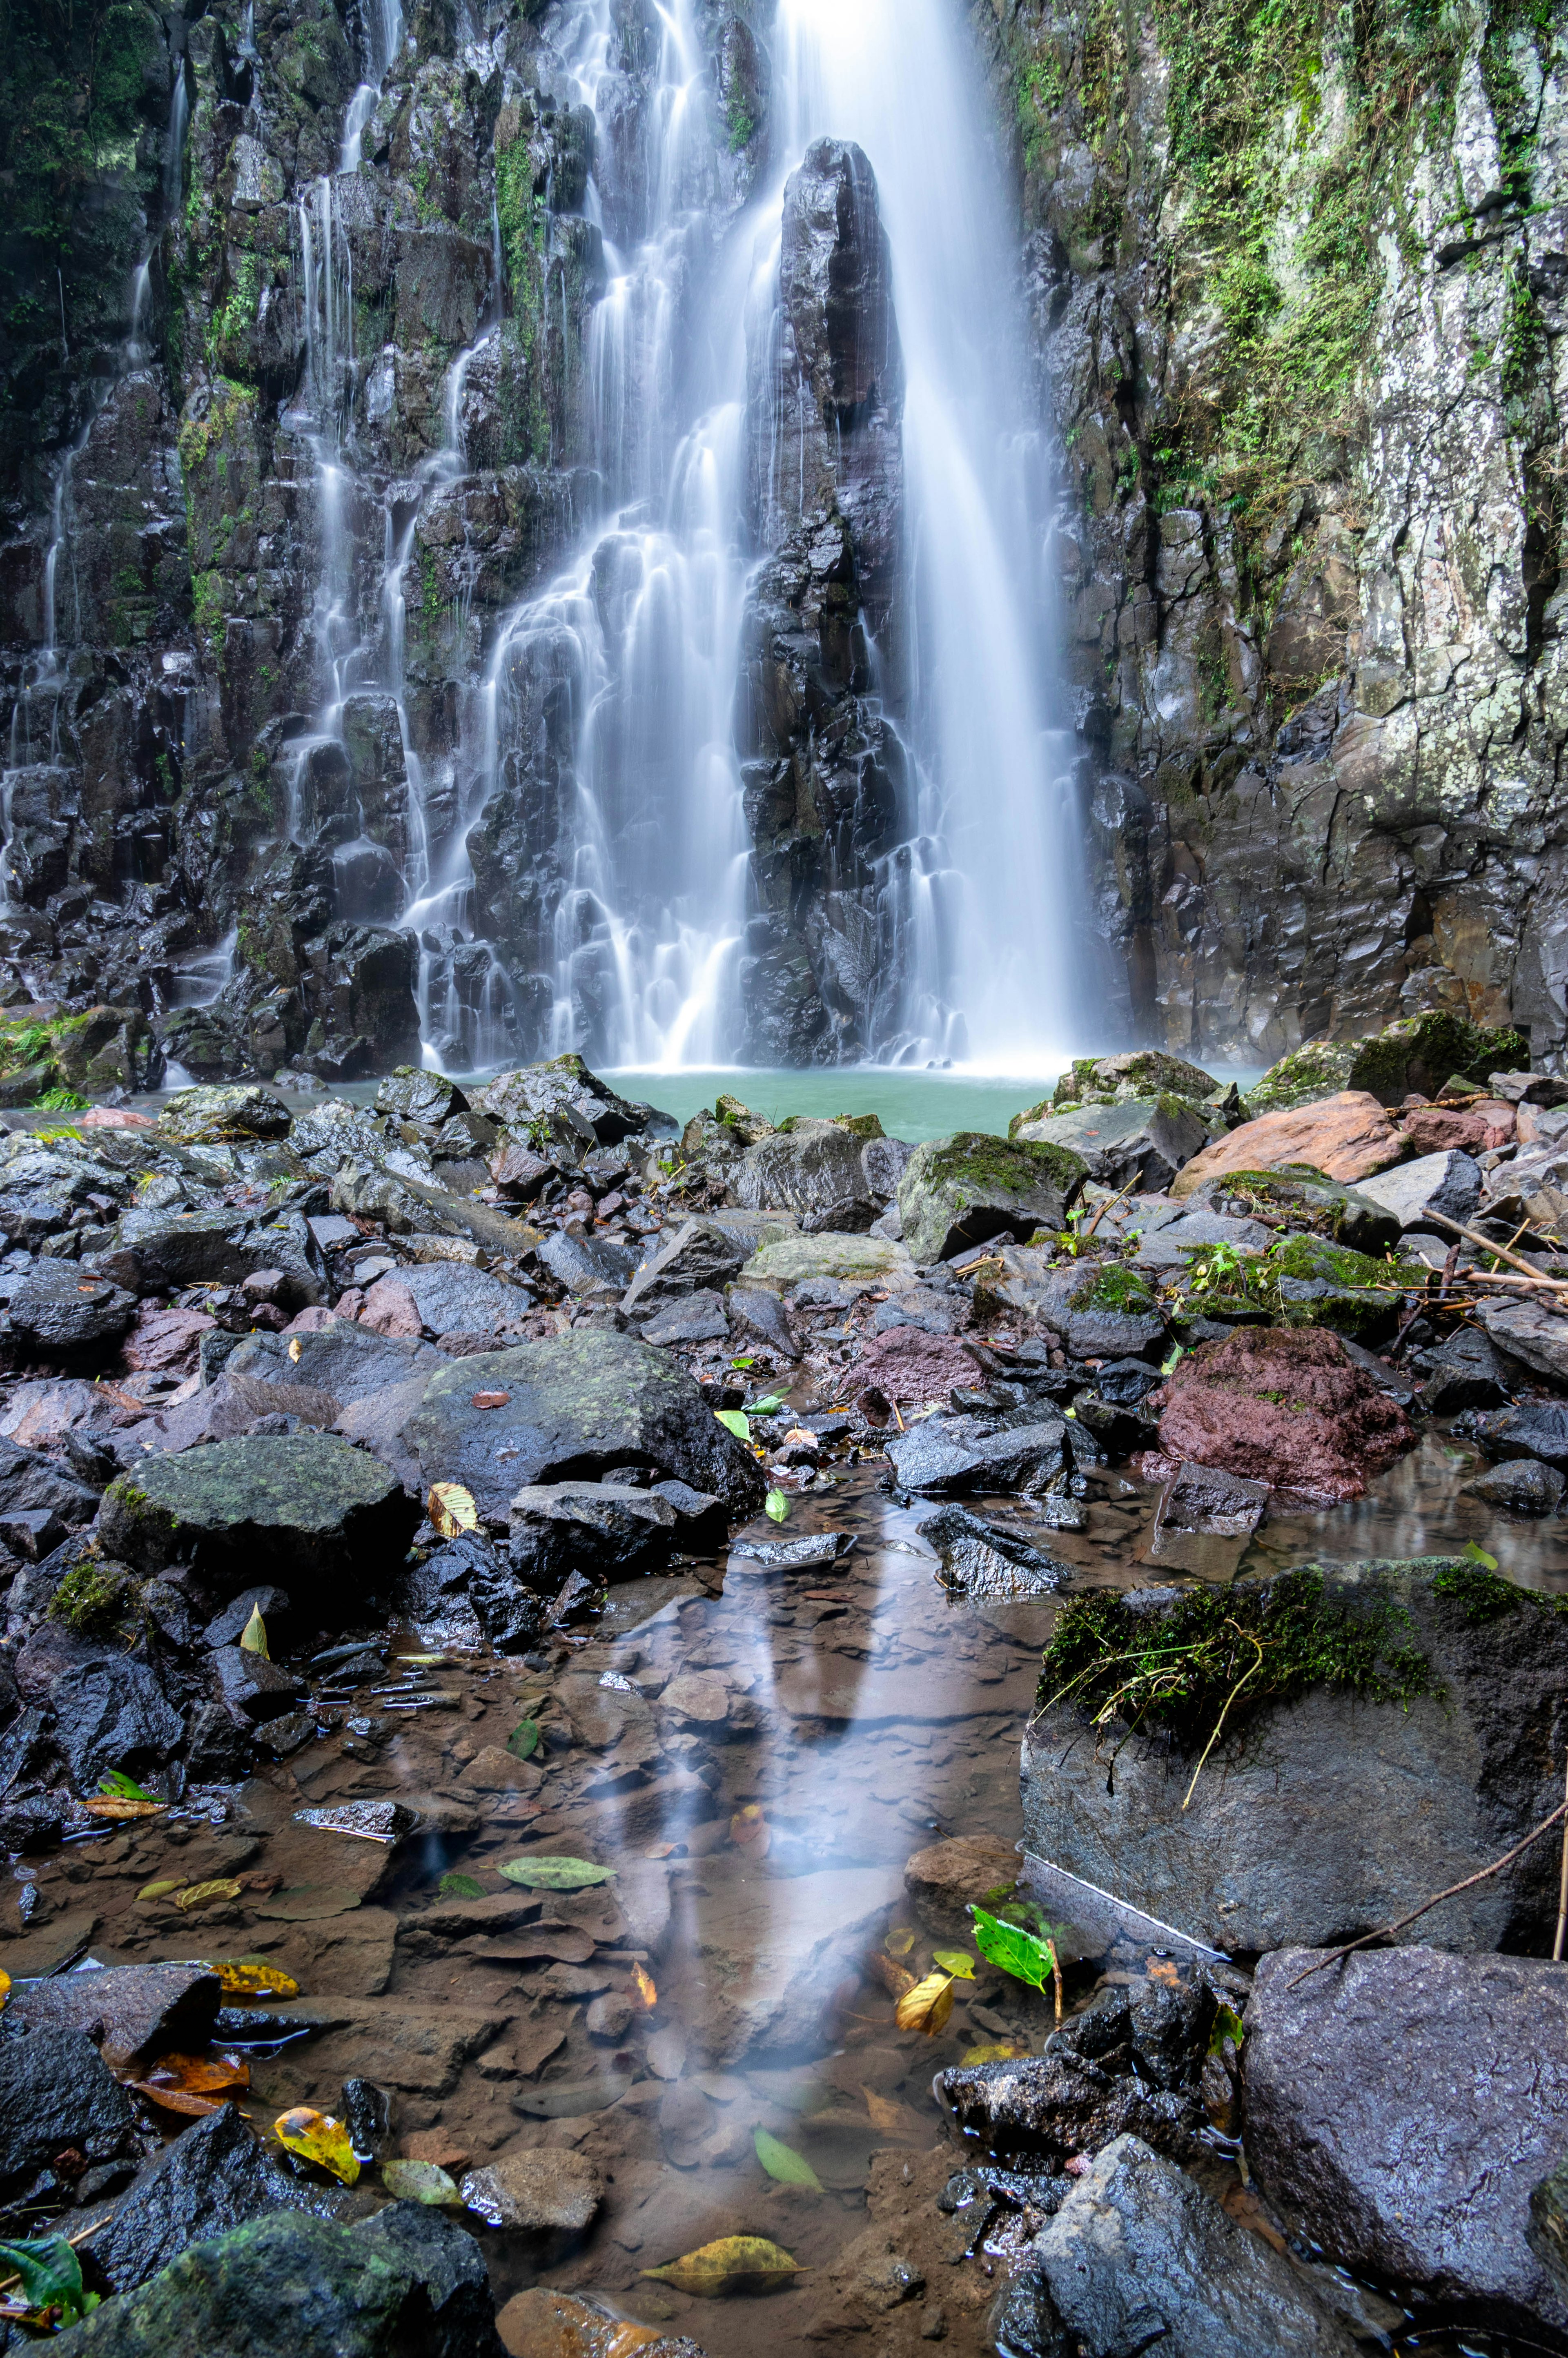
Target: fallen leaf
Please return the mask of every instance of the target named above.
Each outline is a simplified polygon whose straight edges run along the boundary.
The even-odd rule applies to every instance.
[[[894,1926],[889,1931],[884,1942],[884,1948],[887,1953],[896,1958],[907,1956],[914,1945],[917,1936],[914,1928],[904,1926]]]
[[[164,1878],[150,1882],[135,1894],[137,1901],[151,1901],[169,1895],[180,1887],[178,1878]]]
[[[100,1794],[114,1798],[157,1804],[158,1797],[152,1794],[124,1772],[111,1770],[101,1776],[98,1790]]]
[[[897,2000],[915,1986],[915,1976],[882,1952],[873,1952],[865,1959],[866,1970]]]
[[[819,1437],[808,1429],[798,1427],[793,1427],[784,1434],[784,1444],[806,1444],[815,1447],[819,1445]]]
[[[791,1503],[787,1495],[781,1489],[775,1487],[769,1490],[764,1502],[764,1510],[771,1520],[781,1524],[789,1515]]]
[[[521,1856],[503,1863],[497,1870],[505,1879],[523,1887],[564,1891],[577,1890],[613,1879],[617,1870],[572,1856]]]
[[[771,1832],[760,1805],[752,1802],[732,1815],[730,1824],[730,1833],[732,1843],[760,1857],[767,1855],[771,1846]]]
[[[972,1909],[977,1945],[982,1955],[1010,1975],[1033,1986],[1044,1988],[1052,1977],[1054,1953],[1051,1942],[977,1907]]]
[[[1227,2187],[1220,2198],[1221,2208],[1239,2223],[1257,2234],[1281,2255],[1287,2255],[1288,2242],[1264,2212],[1256,2193],[1234,2181]]]
[[[163,2109],[191,2116],[207,2116],[222,2110],[222,2104],[197,2093],[158,2086],[151,2082],[132,2081],[127,2084]]]
[[[288,1347],[288,1356],[291,1361],[297,1363],[301,1355],[302,1342],[300,1337],[296,1336],[290,1340]]]
[[[751,1429],[749,1420],[743,1412],[737,1410],[716,1410],[714,1412],[719,1422],[730,1433],[744,1443],[751,1440]]]
[[[657,2003],[657,1995],[655,1984],[640,1963],[634,1963],[633,1969],[633,1984],[645,2009],[651,2010]]]
[[[766,2173],[778,2182],[804,2187],[818,2192],[823,2190],[819,2179],[806,2159],[759,2125],[754,2130],[754,2147],[758,2159]]]
[[[918,2030],[929,2036],[936,2036],[944,2028],[953,2009],[953,1977],[939,1972],[932,1972],[900,1997],[895,2007],[895,2023],[901,2030]]]
[[[774,1392],[762,1396],[749,1404],[749,1413],[759,1415],[771,1415],[785,1405],[785,1395],[781,1392]]]
[[[1180,1984],[1178,1969],[1173,1961],[1152,1958],[1148,1962],[1147,1972],[1150,1979],[1172,1987],[1179,1987]]]
[[[474,1900],[484,1896],[484,1887],[474,1877],[457,1871],[451,1871],[441,1875],[437,1887],[439,1893],[446,1897]]]
[[[67,2237],[62,2234],[24,2241],[0,2243],[0,2269],[9,2270],[19,2281],[29,2323],[67,2326],[97,2305],[97,2296],[84,2293],[79,2256]]]
[[[802,2270],[791,2255],[765,2238],[734,2234],[706,2244],[662,2266],[640,2271],[643,2277],[670,2284],[676,2289],[696,2297],[719,2298],[732,2291],[770,2289],[786,2283]]]
[[[435,1667],[443,1665],[449,1660],[445,1654],[438,1653],[401,1654],[395,1658],[401,1662],[411,1667]]]
[[[0,2010],[3,2010],[11,1991],[11,1976],[0,1968]]]
[[[471,1396],[471,1407],[481,1412],[500,1409],[510,1403],[511,1394],[503,1390],[480,1391]]]
[[[536,1750],[540,1741],[540,1730],[536,1722],[530,1718],[521,1721],[508,1737],[505,1747],[507,1752],[520,1760],[529,1759]]]
[[[977,2046],[967,2050],[961,2059],[962,2065],[968,2066],[1023,2057],[1032,2051],[1027,2048],[1003,2042],[994,2042]]]
[[[219,1976],[222,1990],[225,1995],[291,1997],[298,1996],[298,1984],[294,1978],[273,1965],[249,1960],[215,1963],[209,1969]]]
[[[668,1841],[650,1846],[642,1855],[651,1860],[660,1860],[667,1858],[674,1855],[677,1845]]]
[[[428,1517],[438,1534],[442,1540],[452,1540],[466,1531],[477,1531],[479,1520],[476,1504],[470,1491],[460,1484],[439,1482],[432,1486],[426,1501]]]
[[[182,2093],[210,2095],[223,2090],[249,2088],[250,2066],[235,2052],[224,2051],[205,2058],[172,2052],[159,2058],[139,2085],[150,2092],[176,2091]]]
[[[882,2132],[894,2132],[903,2125],[905,2117],[904,2109],[901,2104],[863,2085],[862,2090],[872,2125]]]
[[[285,2113],[275,2121],[275,2133],[287,2149],[325,2169],[349,2185],[356,2182],[361,2169],[346,2129],[335,2118],[302,2105]]]
[[[241,1649],[270,1660],[265,1623],[258,1606],[254,1608],[239,1639]]]
[[[173,1904],[183,1912],[189,1912],[205,1907],[240,1898],[241,1886],[236,1878],[212,1878],[186,1887],[177,1892]]]
[[[106,1795],[97,1795],[85,1800],[80,1806],[89,1816],[104,1821],[122,1822],[146,1818],[165,1812],[168,1805],[164,1801],[138,1801]]]
[[[957,1979],[975,1980],[975,1960],[966,1952],[949,1949],[937,1949],[933,1952],[934,1964]]]
[[[382,2164],[382,2177],[386,2189],[396,2199],[411,2201],[432,2206],[449,2205],[461,2206],[462,2199],[459,2188],[449,2173],[435,2163],[414,2159],[389,2159]]]

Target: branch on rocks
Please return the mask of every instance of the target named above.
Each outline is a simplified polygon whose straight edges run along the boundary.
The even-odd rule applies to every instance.
[[[1568,1292],[1568,1280],[1555,1280],[1545,1278],[1526,1260],[1508,1247],[1500,1246],[1474,1230],[1430,1208],[1425,1216],[1450,1232],[1458,1236],[1480,1250],[1509,1262],[1540,1286],[1554,1291]]]

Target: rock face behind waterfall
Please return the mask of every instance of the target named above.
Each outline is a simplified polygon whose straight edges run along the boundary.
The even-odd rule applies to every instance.
[[[903,749],[881,706],[897,702],[902,662],[894,622],[903,559],[903,366],[892,289],[892,260],[871,165],[860,147],[827,138],[815,144],[784,190],[777,308],[755,322],[748,344],[748,484],[753,532],[775,551],[758,578],[747,619],[741,735],[758,914],[749,930],[745,982],[748,1052],[761,1061],[832,1061],[869,1045],[875,1034],[878,981],[888,974],[873,868],[902,836],[907,789]]]

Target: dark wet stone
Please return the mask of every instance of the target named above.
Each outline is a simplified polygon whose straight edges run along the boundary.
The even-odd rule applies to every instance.
[[[431,1552],[420,1564],[409,1563],[399,1574],[395,1591],[397,1608],[416,1622],[436,1619],[467,1591],[472,1576],[502,1568],[502,1560],[489,1541],[478,1533],[464,1533]]]
[[[1289,2258],[1227,2215],[1194,2179],[1134,2135],[1120,2135],[1102,2151],[1034,2242],[1033,2254],[1067,2331],[1086,2350],[1109,2353],[1157,2349],[1169,2358],[1260,2358],[1260,2353],[1290,2353],[1292,2358],[1352,2358],[1357,2345],[1337,2318],[1316,2301]]]
[[[191,1087],[173,1093],[157,1119],[158,1131],[182,1141],[203,1141],[268,1140],[287,1137],[292,1119],[288,1106],[274,1091],[254,1084]]]
[[[1502,1405],[1508,1399],[1520,1371],[1478,1329],[1465,1325],[1424,1358],[1427,1379],[1421,1403],[1431,1415],[1450,1415],[1472,1409],[1487,1410]]]
[[[279,2211],[188,2249],[153,2277],[109,2302],[56,2340],[61,2358],[502,2358],[483,2260],[476,2243],[458,2224],[422,2206],[396,2203],[351,2229],[296,2210]]]
[[[491,1563],[473,1571],[468,1585],[468,1598],[482,1631],[500,1650],[513,1653],[528,1650],[551,1624],[550,1603],[503,1559],[495,1555]]]
[[[53,1680],[49,1694],[56,1719],[54,1741],[69,1765],[72,1782],[81,1792],[92,1791],[106,1770],[121,1769],[132,1774],[165,1764],[172,1756],[185,1733],[182,1719],[169,1703],[154,1671],[144,1662],[114,1652],[71,1663]]]
[[[75,1260],[40,1260],[10,1290],[7,1306],[11,1325],[35,1351],[45,1356],[69,1357],[118,1339],[131,1325],[136,1307],[135,1295],[105,1278],[97,1278]]]
[[[1127,1098],[1117,1103],[1073,1105],[1012,1127],[1015,1140],[1053,1143],[1082,1158],[1090,1179],[1116,1190],[1133,1185],[1145,1193],[1167,1189],[1180,1169],[1210,1141],[1211,1126],[1200,1107],[1175,1096]]]
[[[879,1208],[871,1193],[861,1159],[861,1141],[840,1123],[828,1120],[795,1118],[780,1130],[752,1143],[728,1177],[735,1200],[749,1209],[778,1208],[793,1212],[800,1220],[803,1233],[864,1232]]]
[[[8,1799],[0,1804],[0,1849],[21,1854],[36,1854],[54,1847],[59,1841],[65,1820],[65,1802],[52,1794],[33,1794]]]
[[[1050,1592],[1060,1585],[1067,1568],[1043,1554],[1017,1534],[983,1520],[954,1504],[916,1526],[920,1534],[937,1553],[942,1567],[937,1576],[942,1585],[956,1592],[992,1600]]]
[[[1069,2175],[1017,2171],[995,2165],[963,2169],[950,2176],[937,2200],[937,2208],[946,2214],[961,2213],[978,2205],[1000,2202],[1014,2209],[1031,2208],[1044,2214],[1055,2211],[1075,2182]]]
[[[1174,2091],[1195,2086],[1200,2079],[1216,2011],[1213,1993],[1200,1981],[1177,1989],[1154,1984],[1130,2013],[1132,2058],[1141,2077],[1156,2087]]]
[[[1568,1473],[1568,1406],[1546,1401],[1533,1401],[1491,1412],[1478,1412],[1468,1417],[1463,1428],[1490,1460],[1505,1461],[1532,1458]]]
[[[1043,2270],[1027,2266],[1012,2277],[993,2301],[985,2324],[988,2341],[999,2358],[1076,2358],[1081,2345],[1063,2326]]]
[[[867,1190],[875,1205],[882,1206],[895,1202],[900,1183],[916,1149],[912,1142],[883,1136],[866,1140],[860,1148],[860,1162]]]
[[[676,1529],[676,1509],[655,1490],[584,1481],[525,1487],[510,1502],[508,1555],[514,1571],[539,1595],[554,1595],[573,1567],[600,1581],[623,1578],[660,1569],[672,1552]]]
[[[222,1996],[218,1976],[200,1963],[158,1963],[78,1972],[33,1982],[13,1992],[6,2015],[30,2031],[70,2029],[89,2033],[108,2061],[118,2066],[142,2058],[149,2061],[168,2050],[189,2052],[203,2049],[211,2036]]]
[[[187,1771],[192,1781],[222,1783],[235,1780],[249,1773],[254,1763],[250,1724],[241,1725],[221,1702],[211,1702],[200,1705],[193,1715],[185,1752]]]
[[[47,1453],[20,1447],[8,1441],[0,1442],[0,1508],[10,1513],[19,1510],[52,1510],[66,1526],[74,1527],[90,1521],[97,1511],[98,1494]]]
[[[315,2208],[321,2195],[285,2171],[233,2105],[227,2105],[188,2128],[157,2156],[119,2204],[109,2224],[93,2242],[93,2258],[112,2291],[123,2293],[146,2282],[190,2246],[279,2211]]]
[[[220,1701],[230,1710],[257,1723],[278,1718],[292,1708],[296,1698],[305,1692],[305,1682],[297,1674],[236,1644],[214,1649],[210,1667],[216,1679]]]
[[[287,1573],[291,1591],[317,1615],[344,1610],[383,1582],[404,1552],[419,1511],[378,1459],[332,1434],[311,1433],[276,1437],[232,1439],[178,1455],[149,1457],[111,1487],[104,1499],[100,1526],[105,1549],[150,1572],[178,1561],[193,1563],[210,1587],[239,1591],[263,1565]]]
[[[1041,2155],[1054,2171],[1069,2156],[1096,2149],[1126,2132],[1137,2135],[1160,2150],[1196,2158],[1204,2115],[1194,2098],[1175,2093],[1149,2089],[1069,2053],[1061,2058],[1035,2056],[946,2070],[937,2075],[936,2089],[961,2127],[1000,2153]]]
[[[676,1544],[702,1553],[721,1545],[729,1528],[729,1516],[723,1500],[713,1494],[697,1490],[679,1480],[668,1479],[653,1484],[654,1492],[670,1505],[676,1515]]]
[[[697,1293],[722,1295],[724,1288],[738,1276],[746,1256],[742,1247],[724,1229],[708,1221],[687,1220],[676,1231],[659,1239],[656,1249],[638,1267],[621,1304],[627,1316],[640,1323]]]
[[[1411,2286],[1427,2301],[1478,2305],[1489,2322],[1529,2330],[1532,2316],[1563,2331],[1568,2308],[1528,2240],[1531,2190],[1568,2149],[1568,1979],[1559,1965],[1517,1955],[1461,1956],[1415,1946],[1366,1952],[1300,1980],[1315,1957],[1294,1948],[1263,1958],[1247,2010],[1244,2054],[1248,2158],[1266,2194],[1356,2273]]]
[[[901,1487],[928,1495],[951,1495],[979,1488],[1031,1493],[1041,1488],[1065,1470],[1064,1448],[1068,1429],[1064,1419],[1054,1415],[989,1432],[980,1430],[986,1420],[933,1415],[886,1444],[886,1454]]]
[[[1327,1944],[1395,1920],[1500,1856],[1562,1800],[1562,1759],[1547,1735],[1568,1677],[1568,1629],[1548,1604],[1460,1559],[1300,1567],[1271,1581],[1243,1580],[1229,1593],[1241,1603],[1303,1599],[1356,1639],[1370,1621],[1387,1647],[1413,1649],[1426,1688],[1378,1703],[1345,1684],[1322,1684],[1234,1712],[1194,1788],[1194,1769],[1219,1712],[1180,1740],[1169,1729],[1112,1722],[1097,1731],[1072,1701],[1051,1704],[1025,1730],[1022,1765],[1024,1831],[1029,1850],[1192,1937],[1227,1951],[1261,1952],[1300,1943]],[[1542,1842],[1509,1871],[1446,1901],[1404,1937],[1434,1939],[1459,1950],[1530,1950],[1550,1940],[1557,1906],[1557,1855]],[[1176,1599],[1167,1591],[1138,1614],[1139,1643],[1155,1644]]]
[[[1418,1159],[1373,1174],[1359,1183],[1360,1192],[1380,1204],[1398,1219],[1401,1231],[1429,1230],[1452,1239],[1452,1230],[1444,1228],[1443,1222],[1466,1224],[1473,1220],[1481,1195],[1484,1173],[1470,1154],[1454,1149],[1423,1154]]]
[[[559,1229],[552,1232],[537,1249],[537,1259],[569,1293],[621,1293],[633,1274],[634,1264],[632,1251],[607,1238]]]
[[[413,1298],[425,1331],[432,1336],[459,1332],[495,1335],[507,1328],[515,1328],[535,1304],[534,1293],[463,1262],[438,1261],[400,1266],[392,1276]]]
[[[206,1625],[201,1634],[203,1642],[211,1649],[235,1645],[249,1622],[253,1612],[259,1612],[271,1635],[276,1635],[276,1626],[285,1620],[291,1611],[290,1601],[286,1591],[270,1585],[245,1588]]]
[[[1077,1359],[1138,1357],[1155,1362],[1166,1352],[1169,1333],[1164,1320],[1154,1313],[1126,1313],[1110,1310],[1067,1311],[1059,1321],[1069,1355]]]
[[[692,1346],[708,1341],[720,1340],[728,1336],[730,1323],[723,1298],[715,1293],[700,1292],[670,1304],[643,1325],[640,1330],[644,1342],[665,1347]]]
[[[1094,1377],[1094,1390],[1101,1401],[1118,1408],[1131,1409],[1140,1406],[1161,1383],[1161,1374],[1144,1359],[1133,1357],[1116,1360],[1101,1366]]]
[[[1464,1486],[1466,1492],[1486,1503],[1520,1516],[1543,1517],[1557,1512],[1568,1478],[1559,1467],[1532,1457],[1514,1459],[1498,1464]]]
[[[787,1360],[796,1360],[802,1356],[800,1344],[780,1296],[766,1289],[731,1286],[725,1300],[730,1328],[739,1335],[762,1344]]]
[[[1158,1428],[1152,1415],[1147,1418],[1132,1409],[1107,1401],[1095,1388],[1076,1394],[1072,1410],[1076,1439],[1079,1429],[1089,1433],[1111,1459],[1124,1458],[1139,1449],[1152,1446],[1158,1438]]]
[[[410,1338],[384,1336],[346,1318],[335,1318],[319,1331],[296,1336],[254,1335],[242,1340],[232,1363],[233,1371],[276,1383],[305,1386],[329,1394],[343,1406],[377,1397],[419,1377],[427,1377],[447,1362],[430,1342]]]
[[[136,2118],[131,2102],[90,2039],[80,2031],[60,2029],[0,2039],[0,2196],[18,2192],[58,2155],[73,2147],[91,2162],[106,2162],[128,2148]]]
[[[555,1126],[560,1135],[575,1141],[577,1153],[585,1146],[612,1146],[645,1129],[665,1136],[672,1127],[669,1118],[643,1104],[625,1100],[590,1071],[579,1054],[569,1053],[542,1063],[497,1075],[481,1087],[469,1092],[470,1106],[493,1120],[524,1131],[533,1131],[541,1120]]]
[[[431,1130],[438,1130],[444,1121],[467,1109],[469,1100],[456,1084],[438,1073],[406,1068],[384,1077],[378,1086],[374,1102],[376,1111]]]
[[[635,1463],[721,1498],[737,1515],[757,1510],[766,1487],[754,1458],[717,1420],[697,1384],[663,1352],[600,1326],[465,1359],[437,1371],[400,1438],[419,1466],[421,1481],[455,1480],[470,1488],[483,1519],[501,1521],[519,1487],[571,1477],[594,1478],[611,1466]],[[508,1394],[505,1406],[482,1412],[472,1407],[476,1392]]]
[[[234,1208],[220,1207],[197,1212],[147,1211],[125,1213],[116,1230],[117,1255],[133,1254],[141,1274],[142,1290],[150,1292],[198,1284],[238,1284],[255,1271],[278,1270],[285,1278],[282,1298],[297,1308],[320,1301],[324,1289],[303,1217],[287,1212],[274,1221],[259,1220]]]
[[[354,2076],[342,2083],[341,2115],[357,2156],[362,2160],[378,2158],[389,2148],[392,2134],[392,2100],[387,2091],[368,2079]]]

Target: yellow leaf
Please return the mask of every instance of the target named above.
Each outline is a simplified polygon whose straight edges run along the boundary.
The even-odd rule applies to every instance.
[[[258,1607],[253,1607],[252,1614],[239,1639],[239,1647],[270,1660],[265,1622]]]
[[[905,1926],[894,1926],[887,1935],[883,1946],[890,1955],[901,1959],[908,1955],[914,1945],[917,1936],[915,1929]]]
[[[79,1803],[80,1808],[92,1817],[111,1822],[117,1822],[146,1818],[165,1812],[168,1806],[166,1802],[131,1799],[110,1795],[95,1795]]]
[[[966,2051],[961,2060],[962,2065],[968,2066],[1024,2057],[1032,2051],[1027,2048],[1011,2044],[993,2042],[974,2047]]]
[[[275,2123],[275,2133],[288,2150],[325,2169],[351,2186],[356,2181],[361,2169],[347,2131],[336,2119],[303,2105],[283,2114]]]
[[[150,2093],[173,2090],[187,2093],[209,2095],[228,2088],[249,2088],[250,2068],[238,2053],[224,2051],[206,2058],[172,2052],[160,2057],[140,2084]]]
[[[730,2292],[771,2289],[787,2283],[802,2270],[791,2255],[765,2238],[732,2234],[704,2245],[660,2267],[642,2270],[643,2276],[670,2284],[679,2291],[697,2297],[718,2298]]]
[[[941,2032],[950,2016],[953,2005],[953,1978],[935,1970],[899,1998],[895,2009],[895,2022],[901,2030],[917,2030],[932,2036]]]
[[[951,1949],[938,1949],[934,1951],[934,1964],[958,1979],[970,1980],[975,1979],[975,1961],[968,1952]]]
[[[891,2099],[867,2087],[862,2089],[871,2124],[882,2132],[896,2132],[905,2122],[904,2108],[896,2100]]]
[[[771,1846],[771,1833],[760,1805],[754,1803],[747,1805],[732,1815],[730,1824],[730,1839],[737,1846],[750,1850],[756,1857],[766,1855]]]
[[[466,1531],[477,1531],[479,1520],[476,1504],[470,1492],[460,1484],[439,1482],[432,1486],[427,1499],[427,1512],[438,1536],[444,1540],[452,1540]]]
[[[240,1898],[242,1887],[238,1880],[232,1878],[213,1878],[186,1887],[177,1892],[173,1904],[184,1913],[206,1907]]]
[[[212,1963],[210,1969],[218,1975],[222,1992],[232,1996],[262,1996],[282,1998],[292,1998],[299,1994],[297,1981],[276,1967],[247,1960]]]
[[[11,1987],[11,1979],[8,1974],[0,1968],[0,2010],[3,2010],[9,1995]]]
[[[302,1346],[301,1337],[296,1336],[289,1341],[288,1347],[288,1356],[291,1361],[297,1363],[301,1355]]]
[[[633,1963],[633,1982],[644,2008],[651,2010],[657,2003],[657,1994],[655,1985],[641,1963]]]
[[[138,1902],[151,1901],[167,1896],[180,1888],[177,1878],[165,1878],[152,1881],[139,1890],[135,1897]]]

